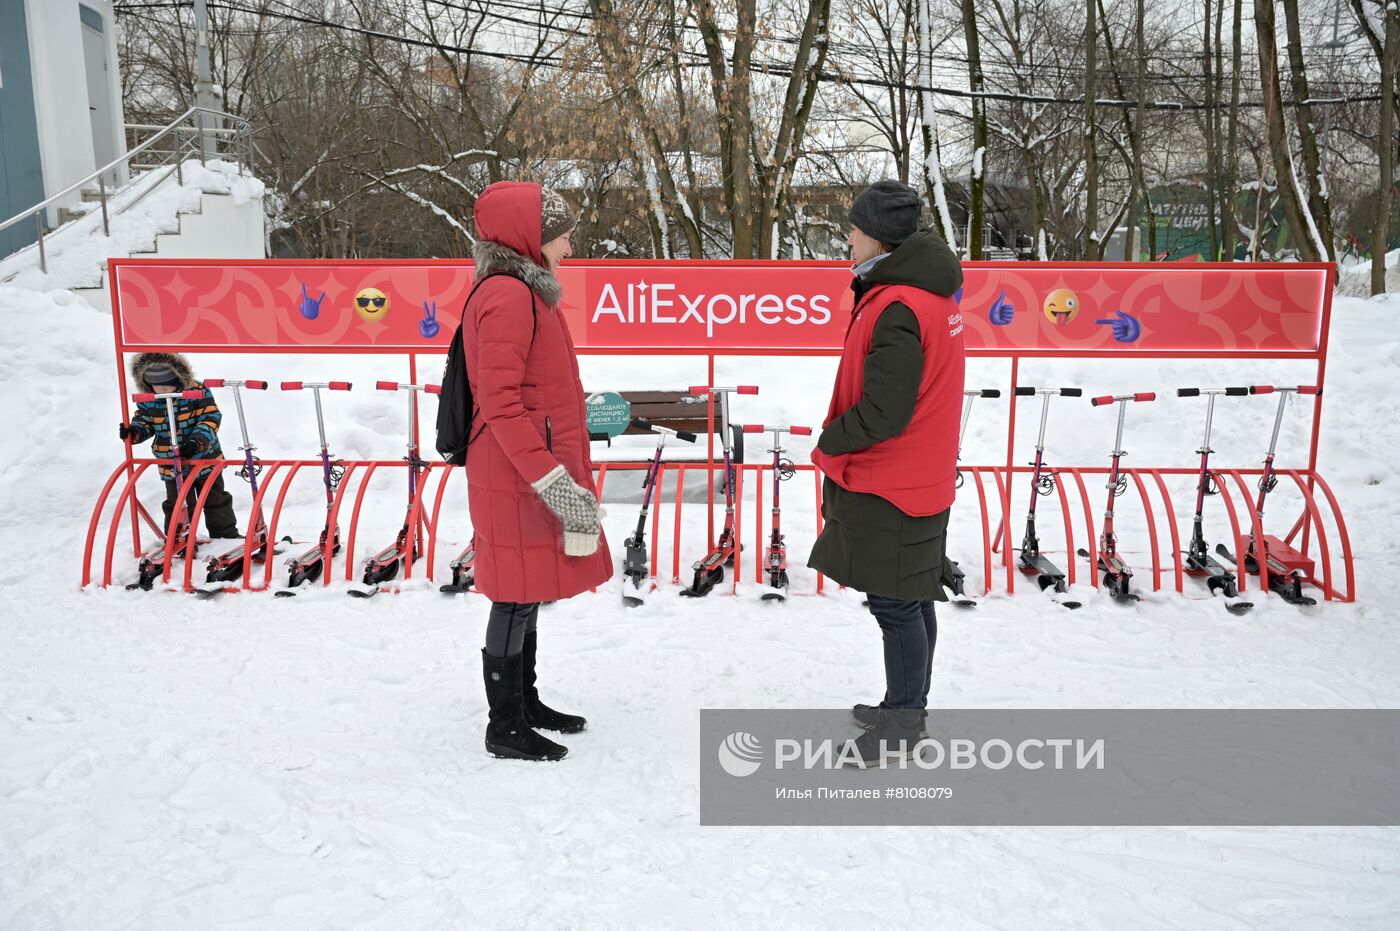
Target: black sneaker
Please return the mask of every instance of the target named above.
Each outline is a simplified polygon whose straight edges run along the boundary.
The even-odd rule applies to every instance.
[[[860,735],[849,742],[843,757],[843,765],[862,769],[895,766],[916,756],[919,742],[928,736],[922,722],[915,728],[903,727],[887,719],[881,719],[878,723],[869,727]]]
[[[873,726],[881,720],[881,712],[886,710],[884,704],[874,705],[858,703],[852,707],[852,717],[857,724],[863,727]],[[926,708],[922,712],[922,719],[926,721],[928,713]]]

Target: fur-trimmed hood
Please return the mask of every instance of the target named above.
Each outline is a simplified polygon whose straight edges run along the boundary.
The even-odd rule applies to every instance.
[[[475,263],[475,279],[479,281],[486,275],[503,272],[524,281],[548,306],[557,307],[561,298],[561,286],[553,274],[524,255],[498,242],[482,239],[473,244],[473,256]]]
[[[132,360],[130,366],[131,375],[142,391],[149,392],[153,389],[146,380],[145,374],[156,367],[170,367],[180,379],[180,388],[185,391],[196,386],[196,380],[188,360],[180,353],[148,352],[136,355]]]

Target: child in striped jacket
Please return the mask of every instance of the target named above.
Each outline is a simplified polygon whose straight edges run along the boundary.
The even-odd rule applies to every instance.
[[[222,462],[223,456],[217,433],[221,420],[221,414],[211,392],[195,379],[189,361],[182,354],[150,352],[136,355],[131,362],[131,372],[138,391],[160,394],[199,389],[203,393],[198,399],[176,398],[174,403],[177,422],[178,450],[172,448],[165,400],[139,402],[131,424],[119,424],[119,438],[138,444],[152,439],[152,456],[158,459],[173,459],[177,450],[187,473],[199,462]],[[240,536],[230,494],[225,490],[221,470],[213,466],[203,466],[187,492],[187,506],[192,509],[206,482],[213,481],[204,509],[205,524],[211,538],[235,538]],[[173,465],[160,464],[158,468],[165,485],[166,495],[163,507],[167,527],[178,492],[179,477],[175,475]]]

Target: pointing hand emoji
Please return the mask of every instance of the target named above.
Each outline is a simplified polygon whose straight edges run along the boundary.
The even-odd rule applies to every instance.
[[[1136,318],[1120,309],[1115,311],[1116,317],[1107,319],[1096,320],[1095,323],[1101,325],[1111,325],[1114,338],[1117,342],[1132,343],[1139,339],[1141,332],[1141,324]]]

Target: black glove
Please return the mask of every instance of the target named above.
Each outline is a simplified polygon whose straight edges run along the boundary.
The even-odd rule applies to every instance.
[[[133,436],[135,431],[126,423],[119,423],[119,438],[124,441]]]
[[[200,450],[200,444],[195,439],[188,439],[183,441],[179,444],[177,452],[181,458],[188,459],[194,458]]]

